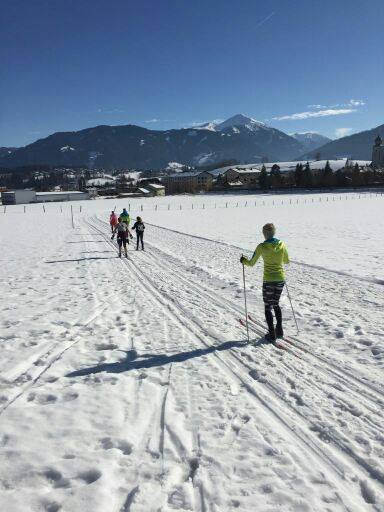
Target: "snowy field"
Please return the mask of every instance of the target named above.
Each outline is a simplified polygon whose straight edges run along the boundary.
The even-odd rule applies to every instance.
[[[70,204],[33,205],[8,207],[0,210],[0,227],[2,267],[0,305],[0,510],[8,512],[143,512],[162,511],[351,512],[384,510],[384,436],[381,417],[384,404],[384,264],[384,195],[364,194],[197,196],[127,200],[102,200],[73,203],[75,229],[71,226]],[[286,241],[292,262],[286,274],[300,328],[298,335],[286,293],[281,298],[287,336],[279,348],[264,342],[263,308],[260,291],[262,267],[246,268],[249,308],[254,318],[249,345],[238,319],[243,316],[242,274],[238,256],[244,251],[249,256],[260,239],[260,228],[266,222],[276,222],[279,237]],[[141,215],[146,223],[146,252],[129,250],[129,260],[119,260],[109,234],[108,213],[116,205],[118,211],[130,203],[131,215]]]

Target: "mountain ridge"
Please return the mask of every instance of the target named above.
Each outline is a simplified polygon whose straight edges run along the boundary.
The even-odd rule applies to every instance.
[[[188,128],[165,130],[152,130],[131,124],[115,126],[101,125],[76,131],[57,132],[4,156],[0,158],[0,166],[9,168],[28,165],[79,166],[110,169],[123,168],[162,169],[168,162],[175,161],[183,164],[196,166],[231,159],[235,159],[241,163],[257,162],[263,159],[285,160],[294,158],[305,150],[303,146],[292,137],[279,130],[265,125],[240,113],[222,122],[211,126],[212,129],[196,128]]]
[[[300,142],[303,146],[307,152],[316,150],[318,148],[333,140],[317,132],[313,132],[309,131],[310,132],[296,132],[290,135]]]
[[[304,159],[314,159],[317,153],[320,153],[322,159],[349,158],[359,160],[370,160],[372,156],[372,146],[373,148],[375,138],[379,135],[384,139],[384,123],[382,125],[334,140],[323,145],[314,150],[305,153],[299,158]]]

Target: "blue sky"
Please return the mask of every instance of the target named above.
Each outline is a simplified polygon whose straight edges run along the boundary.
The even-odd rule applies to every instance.
[[[101,124],[137,124],[153,129],[177,128],[243,113],[289,133],[296,131],[315,131],[334,137],[370,128],[384,123],[384,40],[382,28],[384,5],[383,0],[269,0],[230,0],[9,0],[2,3],[0,22],[0,146],[20,146],[58,131],[76,130]]]

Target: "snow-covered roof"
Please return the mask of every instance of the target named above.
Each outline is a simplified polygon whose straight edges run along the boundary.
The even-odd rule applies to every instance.
[[[123,176],[128,179],[132,179],[132,180],[136,181],[140,178],[141,174],[141,171],[130,171],[122,173],[121,173],[116,177],[121,177]]]
[[[151,188],[161,190],[159,189],[163,189],[166,188],[162,185],[157,184],[153,183],[149,184],[146,185]]]
[[[202,171],[187,171],[189,172],[184,172],[168,175],[168,177],[177,177],[181,178],[198,176],[198,175],[202,173]],[[167,178],[166,176],[165,178]]]
[[[367,161],[368,160],[348,160],[348,162],[351,167],[351,165],[353,166],[357,163],[358,165],[362,167],[365,166],[369,166],[371,164],[371,160]]]
[[[240,173],[244,172],[260,172],[263,164],[268,172],[269,172],[274,165],[278,165],[281,172],[293,172],[298,164],[306,165],[307,160],[302,161],[274,162],[246,164],[234,165],[208,171],[211,175],[217,176],[225,174],[230,168]],[[347,161],[346,157],[341,159],[329,160],[330,167],[334,172],[346,166]],[[325,168],[327,160],[308,160],[311,170],[320,170]],[[366,161],[361,161],[363,165],[367,165],[371,162],[366,163]]]
[[[150,194],[150,191],[148,189],[142,188],[138,188],[139,191],[145,194]]]
[[[86,192],[78,191],[51,191],[49,192],[36,192],[36,196],[58,195],[65,195],[72,194],[70,195],[79,194],[86,194]]]
[[[115,182],[115,181],[112,177],[110,178],[95,178],[88,180],[87,180],[86,184],[92,186],[100,186],[110,184],[114,184]]]
[[[260,168],[256,168],[252,167],[253,168],[246,169],[242,169],[234,168],[235,171],[240,174],[256,174],[260,173],[261,166]]]
[[[233,187],[238,186],[243,186],[243,183],[239,181],[235,181],[237,182],[228,182],[228,185]]]

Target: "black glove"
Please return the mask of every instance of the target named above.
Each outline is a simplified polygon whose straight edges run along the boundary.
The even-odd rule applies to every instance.
[[[240,263],[243,264],[244,264],[246,260],[245,256],[241,256],[240,259]]]

